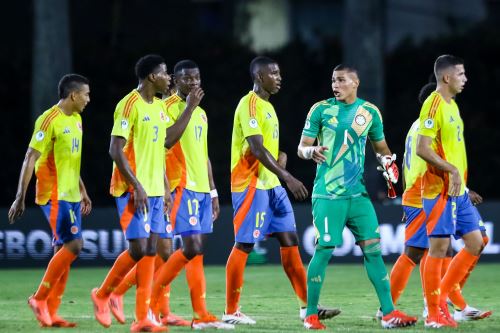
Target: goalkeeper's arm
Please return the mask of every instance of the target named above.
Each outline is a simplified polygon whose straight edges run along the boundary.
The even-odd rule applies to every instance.
[[[325,146],[313,146],[316,139],[305,136],[302,136],[299,144],[297,153],[300,158],[305,159],[311,159],[316,163],[320,164],[326,161],[326,156],[322,153],[329,148]]]

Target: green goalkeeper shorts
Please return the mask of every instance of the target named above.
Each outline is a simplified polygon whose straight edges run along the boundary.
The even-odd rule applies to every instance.
[[[315,227],[317,243],[322,246],[341,246],[343,242],[342,234],[345,226],[351,231],[355,238],[356,243],[365,240],[380,238],[379,227],[377,217],[373,206],[369,198],[365,196],[354,197],[354,198],[330,200],[326,199],[314,198],[312,202],[313,223]]]

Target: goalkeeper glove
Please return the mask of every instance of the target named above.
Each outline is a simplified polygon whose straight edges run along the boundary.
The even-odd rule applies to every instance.
[[[383,176],[386,180],[387,185],[388,189],[388,197],[392,199],[396,198],[396,192],[394,186],[395,183],[397,183],[399,176],[399,171],[397,166],[395,162],[396,158],[396,154],[383,156],[377,153],[377,158],[382,166],[377,166],[377,170],[381,171]]]

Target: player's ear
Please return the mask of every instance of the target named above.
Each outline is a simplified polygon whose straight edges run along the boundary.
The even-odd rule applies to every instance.
[[[148,81],[152,82],[153,84],[156,79],[156,74],[152,73],[150,73],[147,77]]]

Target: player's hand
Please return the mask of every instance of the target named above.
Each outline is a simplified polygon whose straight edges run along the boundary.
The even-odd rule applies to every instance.
[[[450,172],[451,178],[450,176],[450,181],[448,194],[451,196],[459,196],[462,183],[462,182],[460,174],[457,168],[454,168],[452,172]]]
[[[204,92],[201,87],[196,87],[191,90],[186,99],[186,107],[190,109],[190,110],[194,110],[199,104],[201,100],[204,96]]]
[[[285,182],[288,188],[292,193],[297,200],[301,201],[305,200],[308,196],[308,192],[306,188],[301,181],[297,180],[297,179],[290,175],[287,179],[284,179]]]
[[[92,208],[92,203],[87,193],[82,193],[81,198],[81,205],[80,210],[82,215],[85,216],[87,215],[91,212]]]
[[[9,210],[8,215],[9,224],[14,224],[15,220],[22,216],[25,210],[25,206],[24,199],[18,198],[12,204]]]
[[[167,190],[166,192],[165,190],[164,201],[164,213],[165,215],[169,215],[171,211],[173,204],[171,193]]]
[[[377,154],[377,158],[380,164],[381,164],[381,168],[377,168],[377,170],[382,171],[382,175],[383,175],[385,179],[393,183],[397,183],[399,178],[399,170],[396,163],[395,164],[396,158],[396,154],[388,155],[383,156],[379,154]]]
[[[309,146],[311,147],[306,147],[303,151],[303,155],[305,159],[312,159],[315,163],[320,164],[321,164],[326,161],[326,157],[323,153],[328,150],[328,147],[324,146]]]
[[[134,203],[135,210],[147,216],[147,212],[149,211],[149,203],[147,195],[144,189],[141,184],[138,184],[134,189],[133,195]]]
[[[278,157],[277,161],[280,166],[285,169],[286,168],[287,160],[287,154],[283,152],[280,151],[278,155]]]
[[[220,213],[220,208],[219,201],[218,197],[215,197],[211,199],[212,201],[212,221],[214,221],[219,217]]]
[[[477,192],[470,190],[469,189],[468,194],[470,199],[473,204],[473,205],[477,205],[482,203],[483,201],[483,199]]]

